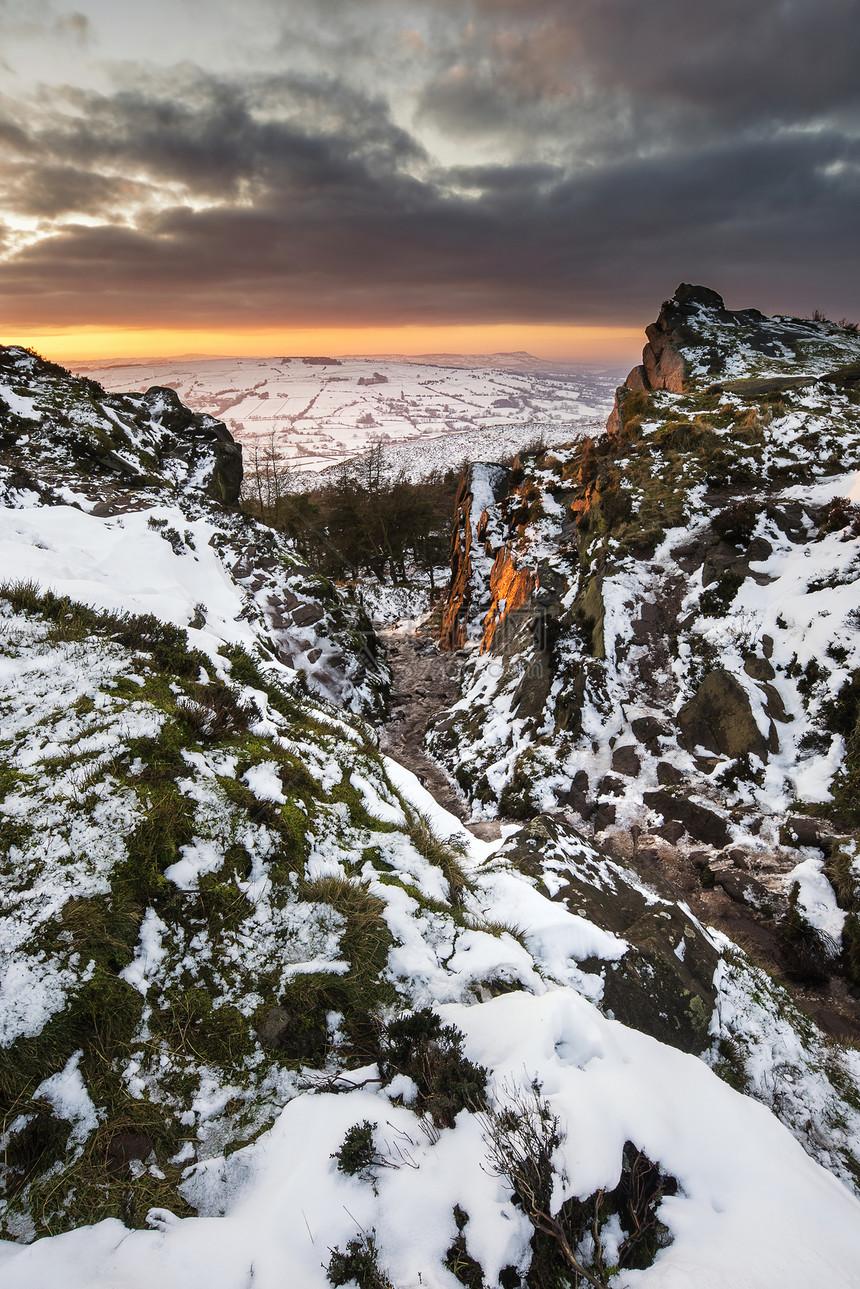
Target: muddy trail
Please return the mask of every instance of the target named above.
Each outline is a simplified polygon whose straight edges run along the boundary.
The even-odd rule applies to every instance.
[[[426,632],[406,633],[382,629],[378,634],[385,647],[392,674],[392,693],[388,719],[380,732],[380,749],[415,774],[440,805],[463,822],[469,821],[470,811],[455,785],[444,771],[424,750],[424,737],[429,718],[454,703],[459,696],[458,680],[463,660],[462,655],[441,652],[436,645],[433,636]],[[496,823],[478,823],[470,826],[470,831],[488,840],[501,834]]]

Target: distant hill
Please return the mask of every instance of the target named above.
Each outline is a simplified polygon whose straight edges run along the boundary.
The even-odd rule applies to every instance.
[[[428,353],[413,355],[395,353],[371,356],[366,360],[376,362],[411,363],[419,365],[429,365],[459,369],[467,368],[506,371],[557,372],[570,372],[586,370],[608,370],[608,365],[575,363],[570,361],[541,359],[525,351],[510,351],[488,354]],[[357,359],[367,357],[360,355],[347,355],[343,357]]]

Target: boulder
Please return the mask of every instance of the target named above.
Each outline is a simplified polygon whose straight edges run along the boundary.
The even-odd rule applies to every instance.
[[[632,377],[633,384],[626,383],[616,389],[614,405],[607,422],[607,435],[611,439],[623,436],[625,426],[636,415],[640,414],[647,405],[647,399],[644,395],[643,381],[647,378],[642,367],[634,369],[628,378],[628,383]]]
[[[640,364],[632,369],[625,381],[625,386],[630,389],[639,390],[649,390],[651,386],[645,366]]]
[[[583,818],[588,819],[594,812],[595,807],[590,798],[590,784],[588,775],[586,771],[580,770],[572,778],[569,787],[557,789],[555,795],[559,806],[568,806]]]
[[[746,674],[757,681],[768,682],[774,679],[776,674],[772,664],[766,659],[752,655],[745,657],[744,668]]]
[[[832,825],[829,821],[810,816],[801,815],[789,817],[786,824],[784,839],[788,844],[802,846],[816,847],[824,851],[825,855],[829,854],[835,839],[835,833]]]
[[[612,755],[612,771],[630,777],[635,777],[639,774],[641,767],[641,761],[635,746],[631,744],[616,747]]]
[[[229,443],[219,440],[214,443],[215,457],[214,468],[206,487],[207,496],[226,505],[234,505],[239,499],[243,475],[242,446],[231,439]]]
[[[727,825],[724,819],[709,809],[680,796],[675,796],[664,788],[643,793],[643,800],[648,807],[663,816],[664,822],[674,821],[681,824],[689,835],[695,839],[722,849],[729,844],[730,839]]]
[[[684,825],[680,821],[672,819],[668,819],[661,825],[654,828],[654,834],[662,837],[672,845],[676,845],[684,835],[686,830]]]
[[[639,742],[646,745],[651,743],[662,736],[666,736],[669,732],[663,722],[652,716],[647,716],[634,719],[631,723],[631,729],[634,735]]]
[[[736,870],[718,870],[714,869],[714,884],[721,888],[734,902],[750,906],[764,916],[772,916],[782,901],[765,885],[750,875]]]
[[[683,746],[692,752],[700,746],[733,759],[753,753],[765,760],[768,750],[767,741],[756,724],[746,691],[735,677],[723,669],[716,669],[705,677],[693,698],[679,710],[677,720]]]
[[[619,1021],[683,1051],[698,1055],[708,1047],[710,1021],[716,1001],[713,989],[713,973],[717,964],[717,953],[705,935],[674,905],[646,910],[625,932],[630,948],[619,963],[611,964],[604,974],[603,1008]]]
[[[602,779],[598,788],[599,797],[616,796],[623,796],[625,792],[625,786],[622,780],[611,774],[607,774]]]
[[[590,843],[573,828],[547,816],[539,816],[509,840],[502,853],[509,864],[540,880],[548,860],[553,866],[552,898],[602,928],[626,940],[628,948],[619,961],[586,960],[582,966],[603,976],[602,1010],[629,1026],[689,1053],[700,1053],[709,1045],[708,1030],[716,999],[712,981],[719,957],[708,935],[678,901],[677,893],[656,871],[639,858],[620,860]]]
[[[705,287],[683,283],[677,288],[673,299],[664,303],[656,322],[646,327],[647,343],[643,351],[643,367],[649,388],[677,393],[684,393],[688,384],[688,366],[683,353],[683,347],[695,338],[695,327],[690,320],[703,309],[725,314],[725,305],[719,294]]]
[[[506,467],[488,463],[475,462],[462,479],[455,503],[456,513],[451,546],[451,574],[447,598],[439,631],[439,646],[442,650],[454,652],[464,646],[467,640],[467,625],[473,613],[473,602],[482,602],[482,592],[490,589],[473,585],[473,554],[484,541],[484,553],[490,554],[482,521],[488,507],[506,494],[510,472]]]
[[[207,496],[226,505],[234,505],[238,500],[243,476],[242,447],[234,439],[223,423],[208,415],[194,412],[182,403],[175,390],[169,387],[152,386],[143,394],[142,399],[151,418],[177,439],[179,449],[186,458],[196,457],[207,450],[212,454],[212,471],[204,485]]]

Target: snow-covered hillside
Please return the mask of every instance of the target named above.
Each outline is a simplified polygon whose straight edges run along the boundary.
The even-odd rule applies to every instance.
[[[852,1289],[860,1256],[860,1056],[826,1040],[781,987],[723,936],[707,929],[651,863],[610,853],[559,818],[537,815],[482,842],[377,745],[388,671],[363,617],[301,565],[291,545],[235,510],[236,454],[223,426],[190,413],[164,391],[120,399],[16,348],[0,350],[0,927],[1,1279],[4,1289],[317,1289],[354,1283],[361,1289],[549,1289],[557,1284],[702,1289]],[[504,737],[505,707],[485,741]]]
[[[274,445],[288,463],[300,469],[318,470],[363,450],[371,442],[420,445],[424,439],[469,433],[469,441],[454,449],[456,464],[468,453],[481,457],[498,450],[498,426],[543,425],[554,429],[607,415],[620,372],[583,367],[558,367],[532,360],[532,369],[520,368],[434,366],[417,360],[294,358],[233,358],[165,361],[161,363],[80,367],[111,391],[144,390],[153,385],[173,387],[188,406],[223,420],[246,449],[246,462],[252,462],[255,446],[261,451]],[[476,451],[475,431],[484,427],[497,427],[486,446]],[[527,429],[525,440],[515,428],[513,452],[537,432]]]
[[[466,469],[475,461],[508,459],[541,443],[569,443],[601,432],[606,417],[574,420],[560,424],[542,424],[530,422],[500,426],[489,426],[476,430],[438,436],[423,436],[405,443],[387,443],[382,446],[380,461],[382,477],[388,479],[405,478],[416,483],[435,474]],[[294,491],[338,480],[344,463],[340,463],[318,471],[315,477],[308,477],[306,471],[288,475],[288,486]],[[347,470],[357,470],[360,476],[363,461],[360,455],[345,462]],[[374,445],[366,451],[378,454]]]
[[[521,459],[517,469],[477,464],[461,493],[453,575],[442,631],[447,646],[469,650],[458,702],[434,718],[428,742],[481,816],[528,819],[537,810],[558,812],[620,855],[643,855],[680,888],[700,918],[717,922],[795,984],[806,1008],[839,1033],[860,1035],[860,883],[858,879],[860,694],[860,510],[852,500],[860,464],[860,336],[832,323],[729,312],[714,292],[684,286],[648,330],[646,361],[620,389],[607,435]],[[775,1106],[784,1094],[761,1083],[755,1093]]]

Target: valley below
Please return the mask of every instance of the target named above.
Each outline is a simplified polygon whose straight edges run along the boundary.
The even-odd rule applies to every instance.
[[[620,373],[610,369],[557,365],[525,355],[470,355],[473,366],[445,365],[448,356],[335,359],[326,357],[168,360],[150,364],[87,364],[77,369],[113,392],[141,391],[153,385],[172,387],[190,408],[221,419],[244,447],[248,467],[269,452],[297,473],[327,471],[376,442],[384,444],[394,469],[410,475],[459,466],[463,460],[510,454],[555,427],[605,420]]]

